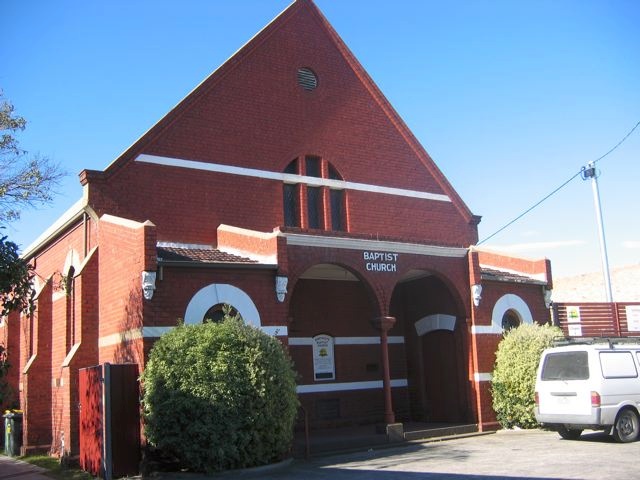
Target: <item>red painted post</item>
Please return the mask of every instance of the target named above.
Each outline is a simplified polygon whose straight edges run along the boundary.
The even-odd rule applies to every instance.
[[[392,328],[396,321],[395,317],[376,317],[372,323],[374,327],[380,330],[381,346],[383,373],[383,387],[385,407],[384,420],[386,424],[391,424],[395,423],[395,415],[393,410],[391,388],[390,370],[388,348],[388,331]]]

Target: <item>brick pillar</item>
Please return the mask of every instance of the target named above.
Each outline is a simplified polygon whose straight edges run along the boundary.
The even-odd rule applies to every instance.
[[[387,424],[391,424],[395,423],[395,415],[393,410],[391,388],[390,370],[388,348],[388,331],[393,327],[396,322],[396,317],[377,317],[372,320],[372,324],[376,329],[380,330],[382,362],[383,372],[383,386],[385,410],[384,417],[384,422]]]

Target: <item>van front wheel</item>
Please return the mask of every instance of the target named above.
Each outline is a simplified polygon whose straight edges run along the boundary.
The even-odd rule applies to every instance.
[[[626,408],[619,413],[614,426],[613,433],[614,439],[619,442],[626,443],[636,440],[640,431],[640,425],[638,415],[633,410]]]
[[[566,440],[577,440],[581,437],[582,430],[564,428],[566,427],[562,426],[558,428],[558,432],[561,437]]]

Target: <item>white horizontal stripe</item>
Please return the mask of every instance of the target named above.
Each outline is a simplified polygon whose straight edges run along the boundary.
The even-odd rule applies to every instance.
[[[387,241],[357,239],[338,237],[322,237],[310,235],[282,233],[281,235],[285,237],[288,245],[324,248],[330,248],[345,249],[367,251],[379,251],[441,257],[462,258],[468,254],[466,248],[436,246]]]
[[[288,334],[288,327],[286,326],[261,326],[260,329],[261,330],[265,333],[271,336],[287,336]]]
[[[501,327],[497,327],[493,325],[485,326],[479,325],[481,326],[475,326],[475,325],[471,327],[471,333],[474,334],[500,334],[500,336],[503,332],[503,329]]]
[[[452,202],[448,195],[390,187],[338,180],[313,177],[255,169],[236,166],[165,157],[145,154],[141,154],[136,158],[137,162],[214,172],[280,181],[287,183],[301,183],[313,186],[323,186],[336,189],[345,189],[400,196],[446,202]]]
[[[381,344],[380,337],[334,337],[335,345],[374,345]],[[312,337],[290,337],[288,340],[289,345],[298,346],[313,346],[313,341]],[[404,336],[388,336],[388,344],[404,344]]]
[[[474,373],[474,380],[478,382],[485,381],[491,381],[492,379],[492,373]]]
[[[100,348],[118,344],[129,341],[136,340],[142,338],[158,338],[167,333],[175,328],[170,326],[147,326],[140,329],[134,329],[122,332],[112,334],[99,338],[99,345]],[[287,336],[287,326],[261,326],[260,329],[267,334],[273,336]]]
[[[348,382],[342,383],[328,383],[304,385],[298,385],[296,389],[297,393],[301,394],[308,393],[334,392],[339,391],[353,391],[369,389],[379,389],[383,388],[383,384],[382,379],[378,381]],[[391,381],[391,388],[407,387],[408,383],[407,379],[396,379]]]

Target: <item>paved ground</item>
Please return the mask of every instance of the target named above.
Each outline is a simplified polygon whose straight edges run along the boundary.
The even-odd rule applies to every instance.
[[[281,470],[256,472],[252,477],[263,479],[284,480],[294,479],[369,480],[401,480],[434,479],[457,480],[463,479],[484,480],[525,479],[600,479],[633,480],[640,478],[640,442],[625,444],[614,443],[611,438],[600,433],[587,433],[578,441],[562,440],[555,432],[533,431],[501,431],[496,434],[378,450],[314,459],[309,462],[297,461]],[[227,473],[224,477],[239,476]]]
[[[43,475],[44,469],[0,454],[0,480],[51,480],[51,478]]]
[[[276,469],[257,469],[253,471],[231,472],[210,478],[235,478],[275,480],[428,480],[433,479],[456,480],[558,479],[599,479],[634,480],[640,478],[640,442],[625,444],[614,443],[611,438],[600,433],[587,433],[578,441],[561,440],[556,433],[535,431],[502,431],[495,434],[430,443],[409,445],[387,449],[379,449],[294,462]],[[37,468],[0,455],[0,480],[47,480]],[[191,474],[167,474],[151,477],[157,480],[202,480],[204,476]]]

